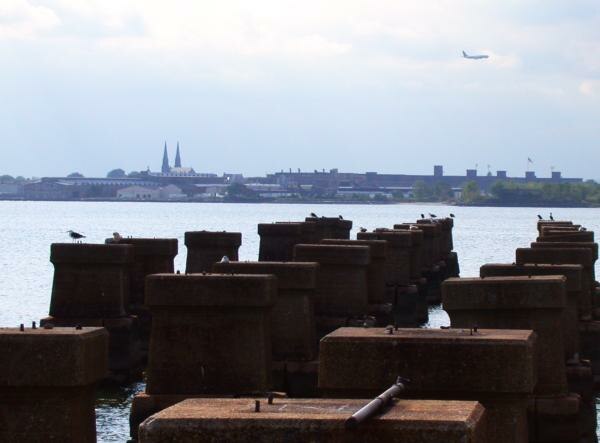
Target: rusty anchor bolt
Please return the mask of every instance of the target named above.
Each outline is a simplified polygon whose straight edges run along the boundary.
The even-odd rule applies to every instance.
[[[268,395],[268,404],[271,405],[273,404],[274,395],[271,391]]]
[[[394,333],[394,328],[391,326],[387,326],[386,329],[386,333],[389,335],[393,335]]]
[[[180,270],[177,270],[176,273],[178,275],[180,275]]]
[[[22,333],[25,329],[24,328],[24,324],[20,324],[20,330]]]
[[[79,324],[77,324],[75,329],[78,330],[82,330],[82,326]]]
[[[32,324],[32,329],[37,329],[37,326],[35,321],[33,321]]]
[[[255,412],[260,412],[260,400],[255,400]]]

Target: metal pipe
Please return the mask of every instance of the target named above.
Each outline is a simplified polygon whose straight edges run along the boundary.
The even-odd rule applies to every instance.
[[[382,409],[390,404],[393,398],[397,396],[406,389],[405,384],[409,381],[398,376],[395,384],[357,411],[345,421],[345,425],[346,429],[355,429],[360,424],[372,418],[379,413]]]

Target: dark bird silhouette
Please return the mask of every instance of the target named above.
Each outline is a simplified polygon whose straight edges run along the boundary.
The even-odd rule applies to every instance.
[[[313,212],[311,212],[310,215],[312,217],[317,218],[317,215]]]
[[[343,216],[341,215],[338,216],[340,220],[343,220]]]
[[[360,227],[360,232],[367,232],[367,229],[363,227]]]
[[[553,217],[552,213],[550,213],[550,217],[549,217],[551,221],[554,221],[554,217]]]
[[[422,219],[425,219],[425,216],[422,212],[420,215]]]
[[[455,215],[452,213],[449,214],[451,218],[455,218]]]
[[[580,230],[582,232],[584,232],[588,230],[584,227],[580,227],[579,231]]]
[[[435,214],[429,213],[429,217],[432,218],[436,218],[437,216]]]
[[[537,216],[539,220],[543,220],[543,218],[539,213]]]
[[[85,238],[85,236],[79,233],[72,230],[67,231],[67,232],[72,240],[74,241],[79,240],[83,238]]]

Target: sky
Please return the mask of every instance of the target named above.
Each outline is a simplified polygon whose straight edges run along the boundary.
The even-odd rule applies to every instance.
[[[346,172],[429,173],[437,163],[449,174],[463,174],[466,168],[477,168],[480,174],[506,169],[510,175],[521,176],[528,166],[540,176],[549,176],[552,168],[565,176],[600,179],[600,4],[597,0],[418,0],[302,0],[189,0],[0,0],[0,136],[2,140],[0,174],[53,177],[77,171],[87,176],[105,176],[110,169],[160,170],[165,140],[172,160],[179,140],[183,164],[199,172],[260,174],[290,169],[307,171],[336,168]],[[491,56],[485,61],[463,60],[460,51]]]

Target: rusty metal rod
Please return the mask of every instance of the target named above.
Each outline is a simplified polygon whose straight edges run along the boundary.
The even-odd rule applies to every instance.
[[[406,389],[405,383],[409,380],[398,377],[395,384],[357,411],[345,421],[345,425],[346,429],[355,429],[360,424],[372,418],[380,412],[385,407],[390,404],[393,398],[397,396]]]

